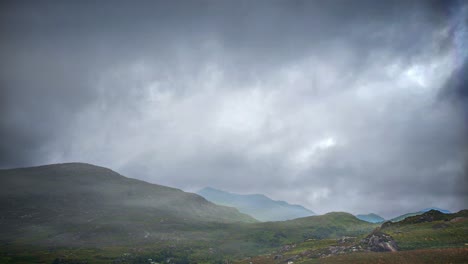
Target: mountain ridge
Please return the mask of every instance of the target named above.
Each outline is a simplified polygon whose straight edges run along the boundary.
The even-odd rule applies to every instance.
[[[210,187],[206,187],[196,192],[208,200],[217,204],[233,207],[237,208],[240,212],[248,214],[261,221],[282,221],[309,216],[316,215],[314,212],[298,204],[290,204],[285,201],[278,200],[274,200],[262,194],[238,194],[225,191]]]
[[[367,222],[374,223],[382,223],[386,220],[384,218],[374,213],[371,213],[367,214],[360,214],[354,215],[359,219]]]
[[[181,190],[126,177],[112,170],[106,168],[84,163],[63,163],[35,167],[0,170],[0,206],[4,214],[1,220],[0,233],[4,239],[15,239],[23,236],[43,242],[48,241],[53,244],[70,243],[74,241],[78,243],[103,243],[103,239],[110,243],[115,243],[114,237],[127,236],[138,241],[146,236],[147,230],[153,230],[154,237],[164,238],[174,230],[178,230],[185,226],[205,225],[209,223],[252,223],[257,222],[254,218],[240,212],[234,208],[217,205],[196,194],[185,192]],[[111,235],[105,237],[109,230],[113,230]],[[73,239],[69,237],[81,237]]]
[[[394,222],[398,222],[403,220],[409,217],[418,216],[416,215],[421,215],[432,210],[438,211],[445,214],[451,214],[451,211],[448,210],[435,207],[428,207],[416,212],[412,212],[397,216],[387,220],[388,221]]]

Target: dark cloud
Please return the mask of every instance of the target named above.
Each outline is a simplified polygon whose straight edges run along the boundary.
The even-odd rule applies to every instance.
[[[244,193],[259,192],[275,198],[303,204],[318,212],[342,210],[358,213],[376,212],[387,216],[431,206],[436,206],[456,210],[466,207],[466,151],[466,67],[466,4],[454,1],[341,1],[194,1],[189,2],[169,1],[120,1],[106,2],[84,1],[2,1],[0,11],[0,73],[1,95],[0,134],[0,167],[26,166],[51,162],[82,161],[108,166],[131,176],[192,191],[207,185]]]

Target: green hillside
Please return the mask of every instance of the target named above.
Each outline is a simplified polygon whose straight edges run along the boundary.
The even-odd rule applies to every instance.
[[[435,210],[431,210],[420,215],[410,217],[397,223],[386,222],[368,234],[354,237],[345,237],[338,239],[327,238],[317,239],[309,239],[303,242],[295,244],[291,247],[273,254],[260,255],[253,258],[238,261],[238,263],[286,263],[290,261],[297,263],[426,263],[466,263],[468,252],[466,242],[468,238],[468,209],[452,214],[445,214]],[[394,247],[388,248],[391,243]],[[338,219],[342,222],[343,218]]]
[[[297,243],[312,239],[335,238],[345,235],[360,235],[370,232],[375,226],[346,213],[332,213],[280,222],[259,222],[233,208],[216,205],[195,194],[187,193],[180,190],[128,178],[108,169],[87,164],[70,163],[19,169],[0,170],[0,205],[2,212],[0,231],[0,263],[52,263],[80,263],[84,261],[90,263],[146,263],[149,258],[160,262],[170,260],[174,263],[205,262],[210,263],[247,257],[274,251],[286,244]]]
[[[128,178],[108,169],[87,164],[70,163],[20,169],[0,170],[0,206],[2,210],[2,224],[0,228],[2,240],[17,239],[24,239],[31,242],[37,241],[53,244],[87,244],[118,243],[123,236],[127,242],[153,239],[164,239],[171,230],[179,230],[183,226],[200,222],[218,222],[222,223],[243,222],[256,222],[253,218],[232,208],[216,205],[195,194],[187,193],[180,190]]]
[[[467,222],[468,214],[466,210],[453,214],[446,214],[433,210],[394,223],[390,222],[379,225],[360,220],[349,213],[337,212],[276,222],[259,222],[233,208],[216,205],[199,196],[176,189],[127,178],[111,170],[93,165],[77,163],[70,163],[19,169],[0,170],[0,207],[2,211],[0,222],[0,263],[163,263],[220,263],[236,261],[243,263],[286,263],[290,260],[296,263],[344,263],[357,262],[368,263],[378,259],[385,263],[395,263],[395,261],[425,259],[423,255],[431,256],[429,260],[438,260],[443,256],[455,263],[467,253],[463,251],[468,235]],[[390,254],[368,252],[376,245],[374,239],[388,239],[400,251]]]
[[[457,213],[449,214],[445,214],[435,210],[431,210],[423,214],[409,217],[399,222],[394,223],[390,222],[383,223],[381,231],[390,234],[398,243],[401,249],[406,250],[429,248],[465,247],[468,240],[468,210],[463,210]]]

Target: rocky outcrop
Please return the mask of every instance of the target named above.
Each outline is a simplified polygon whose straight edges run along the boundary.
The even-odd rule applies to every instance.
[[[396,242],[390,235],[383,233],[379,231],[376,231],[371,234],[362,240],[361,239],[361,244],[366,248],[371,251],[378,252],[394,251],[398,251],[398,246]]]
[[[444,216],[444,214],[436,210],[431,210],[419,216],[415,217],[414,216],[413,222],[416,223],[431,222],[439,219]]]

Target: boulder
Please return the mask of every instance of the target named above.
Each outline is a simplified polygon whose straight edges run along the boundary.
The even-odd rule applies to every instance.
[[[398,246],[395,240],[389,235],[379,231],[376,231],[371,234],[365,238],[361,241],[364,247],[371,251],[378,252],[394,251],[398,251]]]

